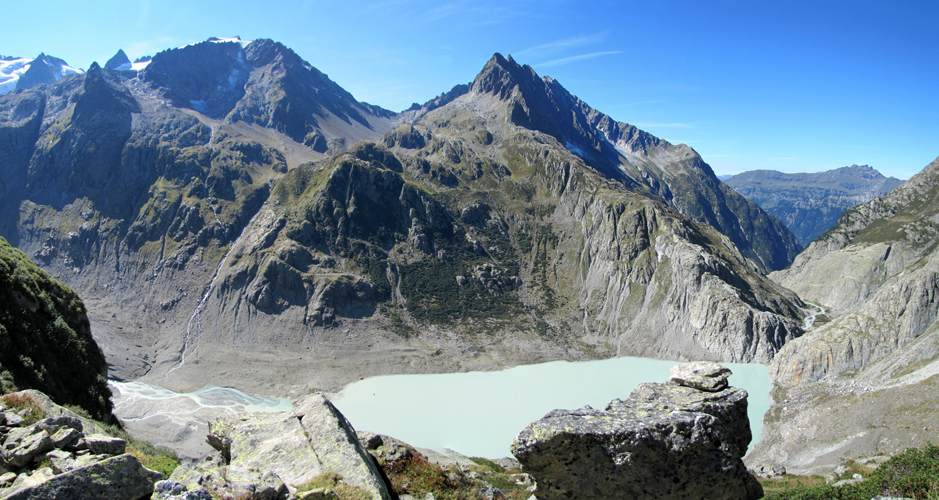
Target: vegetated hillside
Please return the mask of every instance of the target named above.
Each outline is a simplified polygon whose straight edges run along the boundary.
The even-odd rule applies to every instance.
[[[399,117],[354,99],[282,45],[264,39],[248,43],[213,41],[159,53],[142,71],[114,71],[93,65],[86,74],[0,97],[0,232],[82,293],[116,378],[150,377],[177,389],[199,387],[211,380],[246,388],[330,388],[368,374],[481,369],[555,359],[585,359],[622,354],[767,362],[784,343],[800,335],[801,301],[763,277],[761,271],[785,267],[798,247],[793,236],[777,221],[720,182],[691,148],[674,146],[592,110],[556,83],[497,55],[474,81]],[[351,145],[364,137],[385,143]]]
[[[103,354],[92,337],[84,305],[75,292],[32,263],[23,252],[10,246],[6,239],[0,238],[0,375],[4,392],[20,389],[36,389],[47,394],[60,405],[79,405],[100,421],[111,420],[111,394],[107,384],[107,365]]]
[[[890,194],[846,211],[836,226],[808,246],[789,269],[773,274],[772,278],[826,309],[834,319],[781,349],[769,370],[774,382],[774,405],[765,419],[763,433],[751,459],[782,464],[806,471],[844,458],[897,452],[914,443],[936,439],[939,409],[934,398],[939,371],[939,327],[936,322],[939,308],[939,158]]]
[[[781,221],[795,234],[801,245],[805,246],[836,223],[843,212],[854,206],[885,195],[904,182],[899,179],[884,176],[869,166],[853,165],[829,171],[814,173],[786,173],[769,170],[761,170],[745,172],[723,179],[733,189],[747,198],[759,204],[762,208]]]

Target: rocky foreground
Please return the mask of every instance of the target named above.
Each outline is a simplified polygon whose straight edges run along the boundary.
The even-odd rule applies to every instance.
[[[135,456],[125,453],[126,441],[108,436],[95,422],[77,415],[53,403],[43,394],[33,389],[7,395],[0,405],[0,435],[2,442],[0,453],[0,499],[75,499],[98,498],[134,500],[147,497],[152,493],[154,482],[163,478],[162,474],[145,469]]]
[[[494,461],[421,452],[391,437],[357,431],[323,395],[310,395],[296,402],[293,411],[280,413],[250,413],[219,418],[210,423],[207,441],[218,453],[206,459],[182,463],[166,481],[162,474],[148,470],[133,455],[125,454],[125,441],[103,435],[97,424],[63,409],[35,390],[15,394],[16,401],[32,401],[20,409],[0,412],[7,427],[0,427],[3,441],[0,463],[8,472],[0,477],[0,498],[77,498],[203,500],[223,498],[244,500],[357,499],[458,498],[513,499],[530,497],[533,492],[540,499],[641,498],[760,498],[762,489],[740,460],[751,438],[745,391],[727,386],[729,370],[714,363],[700,362],[675,366],[670,383],[640,385],[627,400],[615,400],[605,409],[556,410],[522,430],[512,447],[517,458]],[[36,421],[26,426],[27,417]]]

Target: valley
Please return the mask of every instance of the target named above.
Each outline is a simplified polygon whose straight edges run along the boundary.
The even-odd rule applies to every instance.
[[[0,84],[0,236],[80,297],[86,326],[71,327],[77,340],[93,337],[114,391],[115,414],[141,436],[195,458],[212,452],[203,441],[209,420],[250,411],[277,412],[315,392],[339,395],[394,375],[520,373],[546,363],[633,363],[645,378],[667,379],[650,367],[697,359],[728,364],[755,388],[761,418],[745,465],[802,474],[826,474],[849,459],[874,464],[939,436],[935,405],[939,275],[934,254],[939,226],[939,159],[905,183],[860,165],[814,174],[786,174],[762,169],[721,180],[693,147],[669,142],[594,109],[555,80],[496,52],[471,81],[398,113],[360,101],[288,47],[273,40],[235,38],[189,44],[132,64],[121,51],[103,67],[75,70],[59,59],[40,56],[52,73],[28,72],[25,59],[0,59],[11,76]],[[635,383],[619,372],[600,376],[594,384],[624,392],[597,399],[626,398]],[[112,410],[97,376],[94,399],[77,403],[104,419]],[[499,380],[490,389],[524,401],[524,382]]]
[[[763,273],[786,266],[799,246],[783,225],[721,183],[693,149],[670,144],[590,108],[554,81],[497,53],[472,82],[400,115],[359,102],[287,48],[273,41],[213,40],[159,53],[140,71],[99,68],[3,96],[5,148],[2,233],[81,293],[116,380],[145,380],[187,392],[212,381],[260,393],[289,395],[337,388],[363,376],[493,369],[560,359],[584,360],[623,355],[767,363],[786,341],[801,336],[804,305],[795,295],[765,279]]]

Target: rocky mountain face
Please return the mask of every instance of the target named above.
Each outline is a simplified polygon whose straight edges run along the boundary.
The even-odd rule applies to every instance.
[[[684,145],[672,145],[631,125],[616,121],[589,106],[549,77],[541,78],[530,68],[496,54],[487,64],[467,90],[471,95],[488,95],[505,103],[505,118],[514,125],[548,135],[609,179],[618,182],[631,191],[663,202],[695,221],[707,223],[729,237],[744,256],[753,261],[765,272],[785,268],[798,252],[799,246],[793,235],[780,223],[718,180],[711,169],[694,150]]]
[[[791,464],[790,470],[804,470],[833,465],[840,457],[891,454],[922,440],[935,439],[936,413],[934,391],[938,371],[939,341],[936,320],[939,309],[939,258],[936,253],[939,205],[939,159],[886,196],[845,211],[836,226],[810,244],[788,269],[771,275],[775,280],[796,291],[804,299],[821,305],[833,319],[783,348],[769,369],[775,385],[773,407],[767,415],[761,440],[751,456],[758,461]]]
[[[869,166],[853,165],[825,172],[792,174],[768,170],[760,170],[741,173],[724,179],[725,183],[784,223],[795,235],[803,247],[834,225],[844,211],[859,204],[869,202],[874,198],[883,196],[904,182],[899,179],[884,176]]]
[[[801,335],[802,301],[765,278],[761,271],[785,267],[798,245],[782,225],[718,181],[693,149],[669,144],[590,109],[556,83],[497,54],[473,83],[399,116],[358,101],[287,48],[273,41],[211,41],[159,53],[138,73],[92,66],[87,73],[0,97],[0,232],[81,293],[116,378],[144,376],[177,390],[203,386],[210,378],[248,389],[275,392],[335,387],[361,376],[384,373],[480,369],[554,359],[587,359],[620,354],[768,362],[783,344]]]

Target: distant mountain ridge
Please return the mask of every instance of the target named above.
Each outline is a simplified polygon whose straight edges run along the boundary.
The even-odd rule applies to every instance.
[[[19,89],[26,89],[38,85],[52,83],[67,75],[83,73],[80,69],[70,67],[64,60],[41,53],[35,58],[0,56],[0,95]]]
[[[876,197],[884,196],[903,182],[899,179],[884,176],[876,170],[868,166],[853,165],[824,172],[810,173],[786,173],[769,170],[750,171],[724,178],[724,182],[742,195],[758,204],[765,210],[784,223],[796,236],[803,247],[833,226],[844,211],[856,205],[867,202]]]

